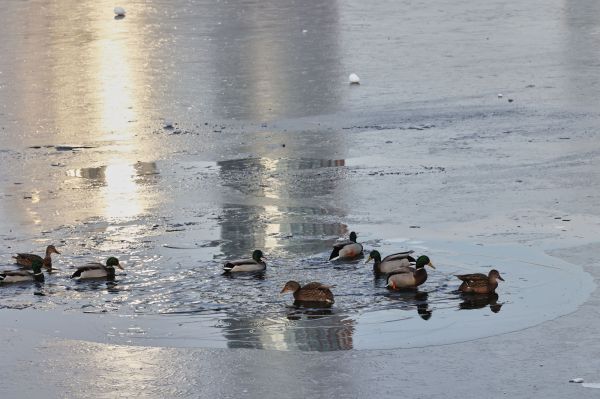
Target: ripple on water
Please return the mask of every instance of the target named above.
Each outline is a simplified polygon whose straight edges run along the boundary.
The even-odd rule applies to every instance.
[[[73,314],[94,313],[121,317],[116,333],[110,335],[111,339],[159,345],[233,347],[291,350],[328,350],[401,348],[452,343],[518,330],[571,311],[586,298],[592,286],[579,268],[530,249],[517,246],[479,246],[463,243],[430,242],[419,244],[420,250],[430,256],[438,268],[430,272],[427,282],[416,291],[396,292],[387,290],[385,279],[374,276],[371,264],[364,265],[364,259],[346,263],[328,263],[326,252],[302,259],[284,252],[272,254],[265,273],[240,275],[222,275],[221,262],[211,261],[189,265],[188,254],[179,254],[177,250],[165,249],[161,257],[146,258],[142,256],[113,282],[69,280],[68,273],[50,276],[44,286],[18,285],[2,287],[2,308],[21,309],[25,308],[66,310]],[[318,281],[334,286],[335,304],[329,309],[293,307],[291,295],[278,295],[287,280],[303,282]],[[459,281],[452,275],[467,272],[485,272],[492,267],[498,268],[506,280],[497,290],[497,295],[485,296],[462,295],[456,291]],[[392,240],[373,244],[383,255],[403,250],[416,243]],[[135,316],[135,325],[125,321]],[[197,256],[210,258],[208,252]],[[209,247],[200,251],[214,251]],[[37,292],[45,296],[32,296]]]

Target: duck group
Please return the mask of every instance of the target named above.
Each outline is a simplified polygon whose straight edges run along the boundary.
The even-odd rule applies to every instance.
[[[414,251],[399,252],[382,257],[379,251],[371,250],[365,263],[373,262],[373,272],[378,276],[385,276],[387,288],[391,290],[414,290],[426,282],[428,277],[426,267],[435,268],[429,257],[425,255],[413,257]],[[48,245],[43,258],[37,254],[20,253],[13,257],[21,269],[0,272],[0,283],[38,282],[43,283],[45,279],[41,268],[52,271],[52,254],[61,254],[54,245]],[[302,285],[296,281],[288,281],[281,290],[281,294],[292,293],[295,305],[305,305],[330,307],[335,301],[331,286],[318,282],[312,282]],[[498,285],[498,281],[504,281],[497,269],[492,269],[487,275],[479,273],[455,275],[461,282],[458,291],[465,294],[480,294],[493,295]],[[116,257],[109,257],[105,263],[88,263],[77,268],[70,277],[74,279],[99,279],[114,280],[116,276],[116,269],[125,270]],[[252,273],[263,272],[267,269],[266,258],[261,249],[255,249],[249,259],[238,259],[225,262],[223,268],[224,274]],[[363,245],[357,242],[357,234],[353,230],[347,240],[335,244],[328,260],[336,263],[356,260],[363,256]]]

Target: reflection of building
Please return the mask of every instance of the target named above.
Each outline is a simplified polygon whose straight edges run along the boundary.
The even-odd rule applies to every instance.
[[[316,196],[336,195],[338,180],[325,178],[320,182],[302,176],[304,172],[314,174],[314,169],[323,168],[335,168],[344,166],[344,160],[294,159],[283,159],[251,158],[218,162],[220,176],[223,185],[231,187],[254,199],[248,205],[224,203],[220,222],[221,237],[225,242],[222,246],[222,251],[227,257],[246,256],[254,249],[258,248],[269,251],[282,246],[290,253],[319,253],[330,244],[324,244],[322,237],[326,236],[335,238],[347,235],[346,225],[328,219],[332,214],[332,208],[297,206],[282,206],[278,203],[296,203],[300,199]],[[285,236],[303,237],[302,243],[296,240],[282,240]],[[262,198],[265,205],[256,205],[255,197]]]
[[[209,58],[213,59],[215,79],[218,85],[213,88],[215,108],[225,113],[224,117],[234,117],[242,119],[267,120],[272,118],[293,117],[331,113],[336,111],[339,103],[340,77],[345,75],[340,72],[338,31],[339,21],[337,1],[295,2],[282,2],[275,0],[261,1],[260,8],[250,2],[220,3],[215,20],[220,22],[213,26],[212,35],[221,38]]]
[[[227,345],[231,348],[245,348],[310,351],[325,351],[348,350],[353,348],[354,321],[346,317],[333,314],[325,314],[321,311],[315,310],[299,311],[288,314],[288,320],[293,320],[293,325],[283,320],[275,322],[271,319],[237,318],[231,318],[224,320],[225,327],[223,332],[228,341]]]

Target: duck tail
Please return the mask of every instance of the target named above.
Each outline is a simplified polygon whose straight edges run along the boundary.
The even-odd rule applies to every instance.
[[[329,260],[333,260],[335,258],[339,257],[340,248],[334,247],[334,248],[330,256]]]
[[[231,263],[226,263],[223,267],[224,272],[227,273],[231,272],[234,267],[235,266]]]

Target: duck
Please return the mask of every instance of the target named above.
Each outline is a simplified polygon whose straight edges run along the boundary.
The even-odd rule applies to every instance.
[[[349,236],[349,240],[338,243],[334,245],[333,250],[331,254],[329,259],[330,261],[341,260],[349,260],[361,256],[363,252],[363,248],[361,244],[356,242],[357,238],[356,232],[352,231]]]
[[[33,281],[42,283],[45,279],[42,271],[43,261],[35,258],[31,263],[32,271],[26,270],[16,270],[4,271],[0,272],[0,283],[8,283],[29,282],[33,282]]]
[[[372,259],[374,262],[373,269],[376,274],[387,274],[393,271],[410,267],[416,260],[410,255],[415,251],[409,250],[411,251],[397,253],[389,255],[382,259],[381,258],[381,254],[376,250],[372,250],[369,254],[369,256],[365,263],[369,263]]]
[[[424,266],[428,266],[434,269],[435,268],[428,256],[422,255],[416,261],[415,268],[411,267],[407,267],[390,272],[387,277],[387,287],[396,290],[396,289],[415,288],[423,284],[427,279],[427,272]]]
[[[29,268],[32,267],[33,260],[38,260],[42,263],[43,267],[48,270],[52,270],[52,264],[51,253],[60,254],[54,245],[48,245],[46,249],[45,256],[44,258],[34,254],[23,253],[19,253],[13,257],[18,265]]]
[[[330,289],[331,287],[318,282],[312,282],[302,286],[296,281],[288,281],[284,286],[280,293],[283,294],[292,291],[295,301],[301,302],[322,303],[320,304],[330,305],[334,303],[334,296]]]
[[[115,257],[109,257],[106,262],[106,265],[96,262],[92,262],[78,268],[71,276],[71,278],[89,279],[94,278],[100,278],[115,279],[115,266],[124,271],[124,268],[120,265],[119,260]]]
[[[504,281],[498,270],[493,269],[486,275],[481,273],[477,273],[460,275],[455,276],[463,282],[459,287],[459,291],[466,293],[485,294],[489,294],[494,293],[498,285],[498,280]]]
[[[266,259],[262,251],[257,249],[253,251],[251,259],[243,259],[230,261],[226,263],[223,267],[225,273],[244,272],[257,272],[266,270],[266,264],[264,259]]]

